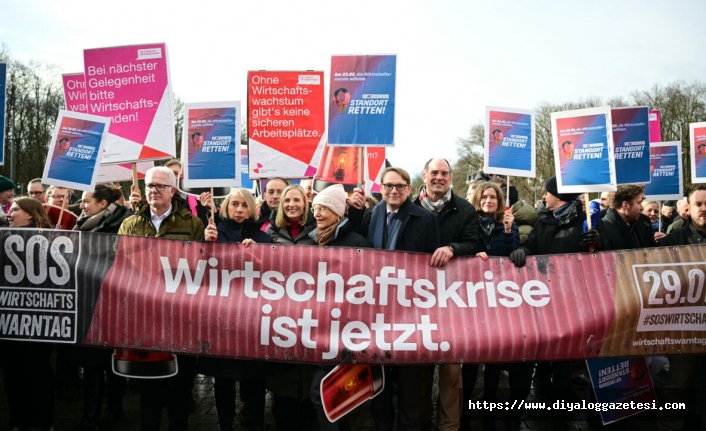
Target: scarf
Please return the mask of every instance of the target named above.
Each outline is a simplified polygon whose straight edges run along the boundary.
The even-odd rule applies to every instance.
[[[82,219],[79,219],[75,227],[75,230],[86,231],[91,231],[97,228],[115,212],[118,208],[116,204],[112,203],[102,211],[92,216],[88,216]]]
[[[577,208],[580,203],[578,200],[574,200],[565,204],[558,209],[554,210],[553,214],[554,218],[559,225],[568,223],[571,219],[576,213]]]
[[[322,229],[316,229],[315,233],[315,237],[317,242],[320,246],[324,246],[328,245],[331,241],[335,239],[338,228],[342,225],[345,219],[341,219],[336,222],[330,226],[326,228]]]
[[[443,208],[451,199],[451,189],[448,190],[445,195],[435,202],[434,203],[427,194],[426,186],[423,186],[420,192],[419,199],[422,206],[426,209],[433,212],[433,213],[438,214]]]
[[[289,230],[292,236],[292,240],[295,240],[299,235],[301,231],[301,227],[300,223],[301,219],[294,219],[288,218],[288,221],[290,225]]]
[[[384,201],[374,207],[371,216],[367,239],[371,242],[376,249],[394,250],[398,241],[398,237],[402,227],[404,218],[406,217],[409,210],[405,208],[405,204],[402,205],[393,219],[390,227],[387,231],[386,242],[382,243],[385,236],[385,231],[387,223],[387,207]]]
[[[486,238],[490,238],[493,231],[495,229],[496,221],[495,217],[482,217],[480,221],[480,225],[482,233],[483,233]]]

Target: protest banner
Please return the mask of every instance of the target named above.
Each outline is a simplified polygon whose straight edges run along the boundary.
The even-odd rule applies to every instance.
[[[563,193],[581,193],[611,191],[616,191],[616,179],[613,155],[613,141],[611,111],[610,107],[598,107],[551,113],[553,146],[558,192]]]
[[[2,114],[0,117],[0,166],[4,165],[4,159],[5,147],[4,143],[5,135],[6,107],[6,92],[7,70],[7,64],[4,62],[0,62],[0,107]]]
[[[192,103],[185,104],[184,124],[182,142],[182,167],[183,183],[186,188],[201,187],[236,187],[240,185],[240,102],[236,101],[224,102]]]
[[[328,108],[329,113],[328,124],[328,146],[344,145],[359,146],[394,146],[394,132],[396,93],[396,55],[359,55],[357,56],[332,56],[331,65],[331,75]]]
[[[86,102],[85,78],[83,73],[62,74],[64,94],[66,105],[66,109],[73,112],[88,113],[88,107]],[[129,164],[101,164],[98,169],[96,183],[100,183],[126,181],[132,180],[132,166]],[[148,169],[154,167],[154,162],[138,162],[136,165],[138,174],[138,178],[143,179]]]
[[[690,160],[691,164],[691,183],[706,183],[706,122],[702,122],[700,123],[690,123],[690,130],[691,154]]]
[[[112,118],[109,135],[102,163],[108,164],[173,158],[176,154],[173,112],[173,103],[166,43],[90,49],[84,50],[84,62],[86,101],[88,113]]]
[[[661,114],[660,110],[650,110],[649,112],[650,142],[662,142],[661,127]]]
[[[655,200],[659,201],[664,200],[680,200],[683,196],[683,189],[681,149],[681,143],[677,141],[672,142],[656,143],[650,143],[650,151],[651,155],[649,168],[651,179],[650,183],[645,185],[645,194],[647,199]]]
[[[381,175],[385,168],[386,152],[385,147],[366,147],[365,150],[366,155],[365,162],[365,169],[366,173],[365,182],[365,190],[366,194],[375,193],[381,193],[380,183],[381,179]]]
[[[484,155],[484,172],[501,175],[508,175],[534,178],[536,174],[536,149],[535,112],[531,110],[524,110],[508,108],[486,107],[486,117]]]
[[[42,182],[76,190],[93,191],[95,185],[100,156],[104,147],[110,123],[110,118],[61,110],[57,119],[45,163]]]
[[[600,411],[602,423],[606,425],[634,415],[653,407],[653,403],[657,398],[647,363],[644,357],[636,358],[614,358],[594,359],[586,361],[587,366],[597,402],[607,406],[611,403],[618,403],[622,406],[631,405],[632,408],[605,409]]]
[[[249,146],[250,178],[255,179],[278,177],[287,178],[300,178],[313,176],[316,171],[325,140],[324,96],[323,71],[249,71],[248,76],[248,94],[247,123]]]
[[[611,110],[615,166],[617,184],[641,184],[650,182],[650,172],[649,168],[650,156],[649,146],[650,142],[649,111],[647,107],[628,107],[624,108],[615,108]]]
[[[208,243],[81,232],[0,229],[0,266],[6,269],[0,273],[0,338],[28,340],[51,339],[97,346],[243,358],[320,363],[483,363],[497,361],[522,361],[675,354],[705,354],[706,308],[700,283],[704,278],[703,245],[657,248],[645,254],[642,250],[529,257],[524,268],[516,268],[505,258],[455,258],[443,269],[430,268],[428,254],[331,247]],[[74,312],[75,320],[65,321],[50,310]]]

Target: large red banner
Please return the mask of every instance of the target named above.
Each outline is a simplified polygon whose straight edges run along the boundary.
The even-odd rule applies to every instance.
[[[517,270],[508,259],[454,258],[444,270],[429,267],[430,255],[362,249],[303,246],[219,244],[57,231],[5,230],[1,234],[0,279],[0,338],[23,339],[246,358],[310,362],[408,363],[520,361],[706,352],[703,246],[694,246],[635,251],[530,257],[526,266]]]

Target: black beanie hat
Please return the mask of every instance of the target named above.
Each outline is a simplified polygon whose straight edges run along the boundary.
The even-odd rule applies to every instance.
[[[558,193],[556,177],[550,177],[545,184],[545,190],[562,201],[569,202],[577,200],[580,193],[566,193],[562,194]]]
[[[0,175],[0,192],[3,192],[11,189],[15,189],[16,188],[15,183],[11,180],[5,177]]]

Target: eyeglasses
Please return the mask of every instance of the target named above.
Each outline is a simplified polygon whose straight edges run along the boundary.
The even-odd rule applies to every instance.
[[[60,199],[64,199],[67,197],[63,195],[55,195],[53,194],[48,196],[49,198]]]
[[[326,214],[329,210],[330,209],[324,206],[315,206],[311,208],[314,214],[318,213],[324,215],[322,214]]]
[[[160,192],[163,192],[167,187],[171,188],[172,187],[171,185],[159,184],[148,184],[144,187],[146,187],[146,190],[156,190]]]
[[[385,190],[390,191],[392,191],[394,187],[395,188],[400,192],[405,190],[408,186],[408,184],[382,184]]]

